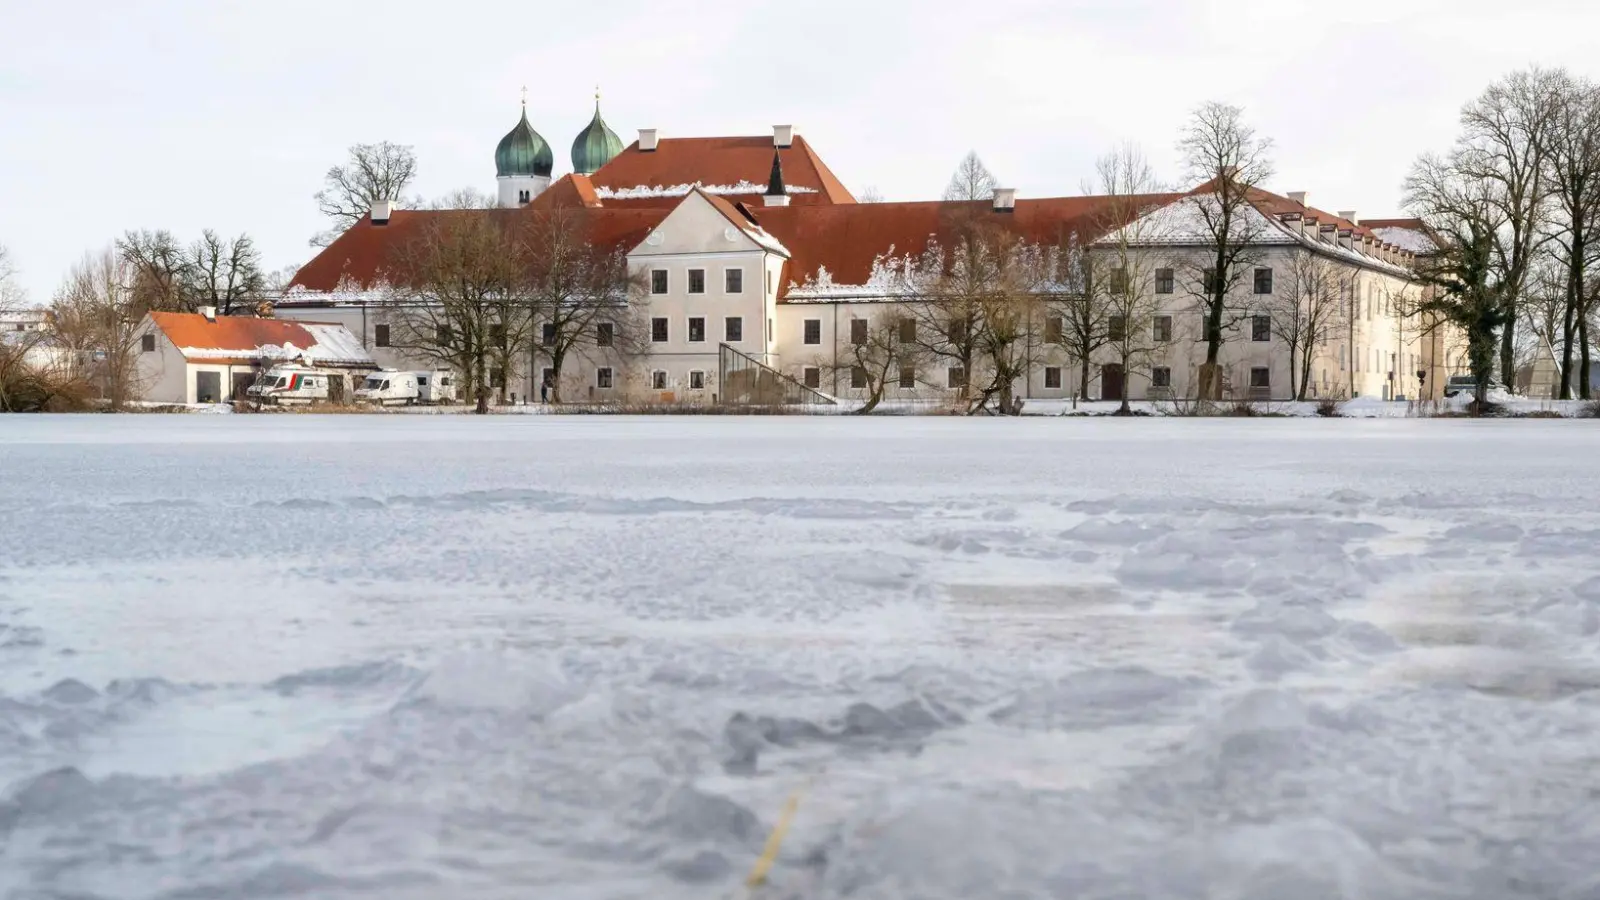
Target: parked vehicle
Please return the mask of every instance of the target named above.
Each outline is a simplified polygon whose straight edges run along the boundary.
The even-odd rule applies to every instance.
[[[1447,380],[1443,389],[1443,396],[1448,399],[1453,398],[1459,395],[1470,397],[1475,396],[1477,387],[1477,379],[1471,375],[1451,375]],[[1509,393],[1504,386],[1492,378],[1488,383],[1486,395],[1491,401],[1502,401],[1509,397]]]
[[[327,402],[330,397],[330,379],[344,379],[343,373],[325,371],[298,365],[280,365],[272,368],[245,391],[247,397],[260,403],[286,405],[307,405],[317,402]]]
[[[419,393],[419,402],[432,404],[452,403],[457,400],[454,374],[448,370],[435,370],[430,372],[415,372]]]
[[[387,370],[369,374],[361,387],[356,390],[354,399],[358,403],[372,403],[380,405],[410,405],[419,401],[419,377],[416,373]]]

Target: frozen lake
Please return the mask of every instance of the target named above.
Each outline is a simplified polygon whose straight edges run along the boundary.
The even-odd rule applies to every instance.
[[[762,898],[1595,898],[1600,890],[1600,433],[1591,422],[1054,420],[220,416],[0,417],[0,898],[507,898],[706,900],[753,896],[740,887],[791,793],[801,800]]]

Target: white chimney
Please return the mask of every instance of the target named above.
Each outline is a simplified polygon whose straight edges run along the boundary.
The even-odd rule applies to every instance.
[[[776,195],[764,194],[762,198],[764,206],[775,207],[786,207],[790,205],[790,197],[786,195]]]
[[[793,132],[794,130],[792,125],[774,125],[774,147],[782,149],[786,149],[791,147],[793,143]]]
[[[1338,212],[1339,217],[1354,224],[1360,225],[1357,219],[1357,212],[1353,210],[1343,210]]]
[[[658,142],[658,131],[654,128],[639,129],[639,137],[638,144],[640,152],[653,152],[657,150]]]
[[[1307,201],[1308,193],[1301,191],[1299,192],[1289,192],[1287,195],[1291,201],[1298,204],[1303,207],[1307,206]]]
[[[381,199],[373,201],[370,216],[373,225],[384,225],[390,220],[394,207],[394,201],[390,199]]]
[[[215,306],[203,306],[198,308],[198,312],[210,322],[215,322],[217,317],[217,310]]]
[[[993,208],[996,213],[1009,213],[1014,212],[1015,207],[1016,189],[1012,188],[995,188],[993,194]]]

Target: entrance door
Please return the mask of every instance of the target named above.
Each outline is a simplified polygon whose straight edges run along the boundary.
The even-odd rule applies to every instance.
[[[221,387],[221,372],[197,372],[195,376],[196,380],[196,403],[218,403],[222,400]]]
[[[329,400],[331,404],[338,406],[346,405],[346,376],[342,373],[328,376],[329,390]]]
[[[1101,367],[1101,399],[1108,401],[1120,401],[1124,399],[1125,387],[1125,376],[1121,364],[1106,364]]]
[[[246,390],[256,382],[257,374],[253,371],[249,372],[234,372],[232,376],[232,390],[231,399],[235,401],[242,401],[246,399]]]

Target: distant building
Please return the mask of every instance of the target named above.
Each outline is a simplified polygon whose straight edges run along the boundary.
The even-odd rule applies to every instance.
[[[344,386],[351,392],[367,372],[377,367],[371,355],[363,348],[361,339],[338,324],[234,316],[159,312],[148,314],[137,334],[138,380],[143,400],[176,404],[216,403],[243,398],[244,392],[263,373],[278,363],[294,363],[346,372],[349,376]]]
[[[500,202],[531,215],[562,208],[581,221],[592,244],[621,249],[649,287],[643,310],[652,332],[646,353],[625,359],[594,344],[563,366],[561,392],[567,400],[634,398],[712,399],[721,393],[719,355],[723,346],[802,384],[841,398],[862,395],[861,377],[840,361],[867,324],[905,315],[907,299],[882,278],[882,263],[951,239],[953,221],[977,219],[1031,243],[1049,246],[1072,234],[1091,242],[1107,233],[1105,197],[1017,199],[1015,190],[999,191],[988,201],[860,203],[792,126],[776,126],[769,137],[668,138],[649,128],[623,148],[600,117],[598,105],[593,120],[573,145],[573,173],[552,181],[553,153],[524,117],[495,150]],[[1395,297],[1424,291],[1411,272],[1415,259],[1436,246],[1418,220],[1359,221],[1352,211],[1336,215],[1305,205],[1305,196],[1257,192],[1253,203],[1263,223],[1263,260],[1235,298],[1243,316],[1228,332],[1222,361],[1236,397],[1289,398],[1288,353],[1282,341],[1253,321],[1252,306],[1278,294],[1294,259],[1313,256],[1338,267],[1349,287],[1347,327],[1318,345],[1309,392],[1315,396],[1429,397],[1462,364],[1451,336],[1402,313]],[[342,323],[385,365],[421,368],[427,364],[390,348],[380,294],[398,248],[448,212],[382,209],[352,227],[298,271],[277,310],[282,317]],[[1090,359],[1088,394],[1102,399],[1182,396],[1193,389],[1197,346],[1192,292],[1172,290],[1170,273],[1164,283],[1140,288],[1173,293],[1171,308],[1156,334],[1164,346],[1136,371],[1125,372],[1103,352]],[[1020,398],[1067,398],[1082,390],[1082,366],[1059,344],[1049,344],[1013,389]],[[896,372],[887,394],[890,399],[937,399],[970,377],[952,366],[949,371]],[[523,366],[494,374],[502,390],[527,398],[550,373],[535,341]],[[1149,215],[1172,215],[1193,193],[1140,197]],[[1150,252],[1183,258],[1194,246],[1170,239]],[[1035,341],[1049,343],[1051,323],[1037,321]]]

